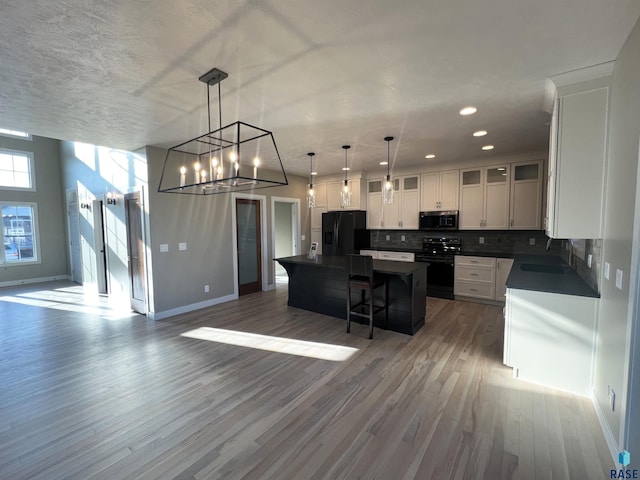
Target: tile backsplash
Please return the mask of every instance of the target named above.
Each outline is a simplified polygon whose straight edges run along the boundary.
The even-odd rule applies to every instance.
[[[451,232],[430,231],[371,230],[371,247],[376,248],[390,248],[422,250],[423,237],[455,237],[460,238],[463,252],[471,254],[485,252],[511,254],[546,254],[561,255],[562,240],[553,240],[548,251],[547,246],[548,238],[543,231],[517,231],[513,230],[499,231],[472,231],[468,230]]]

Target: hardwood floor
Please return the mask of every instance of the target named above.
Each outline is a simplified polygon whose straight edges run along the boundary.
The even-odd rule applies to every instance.
[[[434,478],[539,479],[608,478],[612,462],[589,400],[511,379],[511,370],[502,365],[502,319],[499,307],[429,298],[427,324],[414,337],[376,329],[373,341],[368,340],[366,325],[352,325],[352,334],[345,334],[345,321],[286,307],[286,285],[204,310],[153,323],[142,316],[115,311],[104,299],[86,299],[79,287],[61,283],[0,290],[0,479],[23,479],[429,479]],[[204,340],[215,334],[214,328],[312,342],[357,348],[347,360],[332,361]],[[303,354],[316,352],[312,344],[237,334],[261,349],[288,345]]]

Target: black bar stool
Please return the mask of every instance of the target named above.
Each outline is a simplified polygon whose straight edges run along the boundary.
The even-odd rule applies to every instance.
[[[386,276],[374,274],[372,257],[367,255],[347,255],[347,263],[346,267],[348,276],[347,281],[347,333],[350,333],[350,324],[352,315],[369,319],[369,339],[373,339],[373,321],[374,315],[382,310],[385,310],[385,328],[388,320],[388,285]],[[361,298],[358,303],[352,305],[352,289],[360,290]],[[375,291],[382,286],[382,297],[378,299],[382,304],[376,304]]]

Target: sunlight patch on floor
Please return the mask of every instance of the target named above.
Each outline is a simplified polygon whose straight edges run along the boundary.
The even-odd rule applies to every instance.
[[[358,348],[307,341],[230,330],[207,327],[202,327],[181,334],[181,336],[220,343],[251,348],[281,353],[308,357],[332,361],[345,361],[358,351]]]

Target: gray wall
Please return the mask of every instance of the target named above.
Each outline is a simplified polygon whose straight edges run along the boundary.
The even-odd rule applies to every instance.
[[[68,275],[68,267],[66,239],[66,230],[64,196],[61,186],[61,171],[58,144],[58,140],[34,136],[32,140],[16,139],[0,136],[0,148],[33,152],[34,161],[36,192],[24,192],[4,190],[0,189],[0,201],[12,201],[33,202],[37,203],[40,250],[40,263],[31,265],[16,265],[0,267],[0,284],[6,282],[10,283]]]
[[[613,78],[609,156],[605,201],[605,217],[602,250],[603,261],[611,264],[611,275],[609,279],[601,278],[601,291],[595,372],[595,396],[609,428],[616,440],[621,440],[624,411],[627,406],[623,394],[626,385],[625,368],[630,355],[626,348],[629,317],[629,276],[632,257],[633,239],[633,223],[635,204],[640,124],[640,27],[637,23],[616,61]],[[608,385],[617,393],[617,410],[612,413],[608,400]],[[624,273],[623,287],[620,291],[615,285],[615,269],[622,269]]]
[[[149,198],[150,246],[153,271],[153,295],[151,311],[158,313],[204,302],[210,302],[222,297],[232,295],[234,291],[234,275],[232,208],[234,203],[231,194],[198,196],[164,193],[158,193],[157,189],[166,151],[148,146],[146,152],[149,168]],[[256,190],[255,195],[266,195],[265,209],[267,232],[267,245],[268,285],[274,284],[271,196],[298,198],[303,206],[306,195],[306,179],[289,176],[289,185]],[[308,232],[309,218],[307,209],[301,209],[301,232]],[[187,251],[178,251],[179,242],[187,243]],[[170,250],[165,253],[160,252],[160,244],[167,244]],[[308,237],[301,245],[302,251],[308,248]],[[204,293],[204,285],[209,285],[211,291]]]
[[[115,193],[117,205],[108,205],[104,203],[104,219],[106,231],[106,247],[109,276],[110,293],[114,294],[129,295],[125,217],[123,195],[128,192],[139,191],[146,193],[147,177],[146,159],[143,151],[134,153],[72,142],[60,142],[60,154],[62,169],[62,187],[65,192],[69,190],[77,191],[79,203],[96,199],[104,200],[107,192]],[[83,268],[83,285],[96,285],[96,254],[94,248],[94,221],[92,211],[80,208],[79,213]]]

